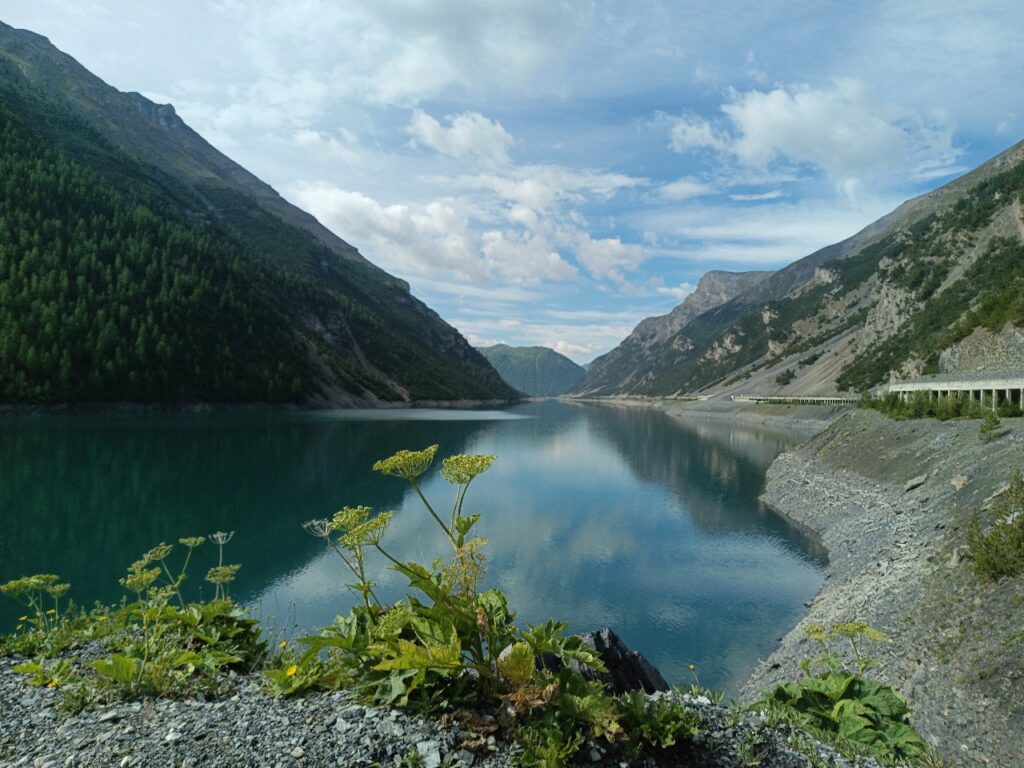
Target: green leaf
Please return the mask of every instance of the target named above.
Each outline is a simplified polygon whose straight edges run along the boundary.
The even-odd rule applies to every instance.
[[[136,679],[141,662],[133,658],[118,654],[113,654],[109,658],[96,661],[91,664],[92,668],[101,676],[122,684],[130,684]]]

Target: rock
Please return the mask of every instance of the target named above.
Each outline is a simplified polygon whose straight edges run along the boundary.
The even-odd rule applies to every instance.
[[[416,750],[422,761],[423,768],[440,768],[441,764],[440,743],[435,740],[418,741],[416,745]]]
[[[610,628],[604,628],[599,630],[579,635],[585,645],[599,654],[607,669],[607,673],[598,673],[584,666],[572,664],[586,679],[603,681],[607,692],[614,694],[619,694],[634,690],[642,690],[649,694],[658,691],[669,691],[670,687],[658,670],[639,653],[630,650]],[[544,667],[554,672],[559,671],[562,667],[561,661],[552,655],[546,653],[538,662]]]
[[[923,485],[927,480],[929,476],[927,472],[925,474],[917,476],[907,481],[903,488],[903,492],[906,493]]]
[[[297,746],[291,750],[291,757],[297,759],[304,757],[305,751],[302,746]]]
[[[956,568],[963,562],[968,551],[968,547],[962,545],[954,548],[953,552],[947,564],[947,568]]]
[[[1010,485],[1008,482],[999,487],[989,496],[984,500],[982,508],[984,510],[990,509],[996,499],[1004,494],[1009,489]]]
[[[951,478],[951,483],[956,491],[960,491],[967,483],[969,479],[968,477],[962,474],[958,474]]]

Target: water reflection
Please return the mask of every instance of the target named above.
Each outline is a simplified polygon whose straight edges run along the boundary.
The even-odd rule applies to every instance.
[[[0,544],[0,581],[29,572],[56,570],[75,584],[78,597],[118,598],[116,580],[131,559],[156,542],[219,529],[238,530],[229,556],[244,563],[237,591],[266,617],[293,618],[306,627],[323,624],[353,603],[342,567],[299,527],[305,519],[328,515],[345,503],[397,510],[391,547],[400,557],[428,560],[444,551],[442,540],[401,481],[369,472],[372,462],[399,449],[441,443],[441,456],[457,452],[497,452],[499,461],[475,483],[464,511],[484,513],[479,530],[491,540],[489,582],[505,589],[524,622],[563,617],[578,631],[609,625],[658,665],[670,680],[685,682],[688,662],[700,664],[702,683],[733,689],[798,616],[821,581],[820,553],[812,542],[757,505],[765,468],[788,441],[755,431],[708,425],[686,426],[654,411],[546,402],[524,405],[503,413],[247,414],[159,417],[25,419],[3,422],[0,434],[0,520],[7,534]],[[379,566],[381,595],[393,600],[406,592],[403,579]],[[434,472],[424,489],[431,498],[449,500],[452,491]]]

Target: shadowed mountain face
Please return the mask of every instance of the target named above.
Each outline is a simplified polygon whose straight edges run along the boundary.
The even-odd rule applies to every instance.
[[[1024,145],[1020,143],[952,183],[909,201],[847,240],[818,251],[733,293],[718,293],[722,300],[673,325],[672,315],[643,322],[619,348],[593,363],[577,393],[663,395],[697,393],[777,392],[781,394],[824,394],[868,388],[889,380],[939,371],[941,360],[979,358],[970,345],[984,346],[1024,325],[1024,220],[1021,196],[1024,189]]]
[[[0,401],[286,401],[320,405],[394,401],[510,398],[516,394],[458,332],[408,292],[408,285],[369,263],[352,247],[203,140],[176,115],[173,108],[108,86],[40,36],[0,24],[0,163],[3,169],[2,216],[7,225],[0,232],[0,288],[7,299],[0,313]]]
[[[546,347],[512,347],[502,344],[478,348],[479,352],[492,363],[504,381],[519,391],[535,396],[557,396],[567,392],[579,384],[587,371],[568,358]]]
[[[766,279],[772,273],[760,271],[739,273],[722,271],[710,271],[701,278],[695,290],[668,314],[644,319],[622,343],[610,352],[596,359],[588,366],[586,378],[574,389],[578,394],[605,395],[626,392],[643,383],[636,376],[645,357],[653,350],[661,346],[695,318],[713,308],[721,305]]]

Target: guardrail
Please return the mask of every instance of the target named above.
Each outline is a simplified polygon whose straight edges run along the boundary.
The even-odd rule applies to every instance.
[[[859,397],[851,396],[797,396],[775,395],[732,395],[731,400],[739,402],[748,402],[756,404],[796,404],[819,405],[846,405],[855,404],[859,401]]]

